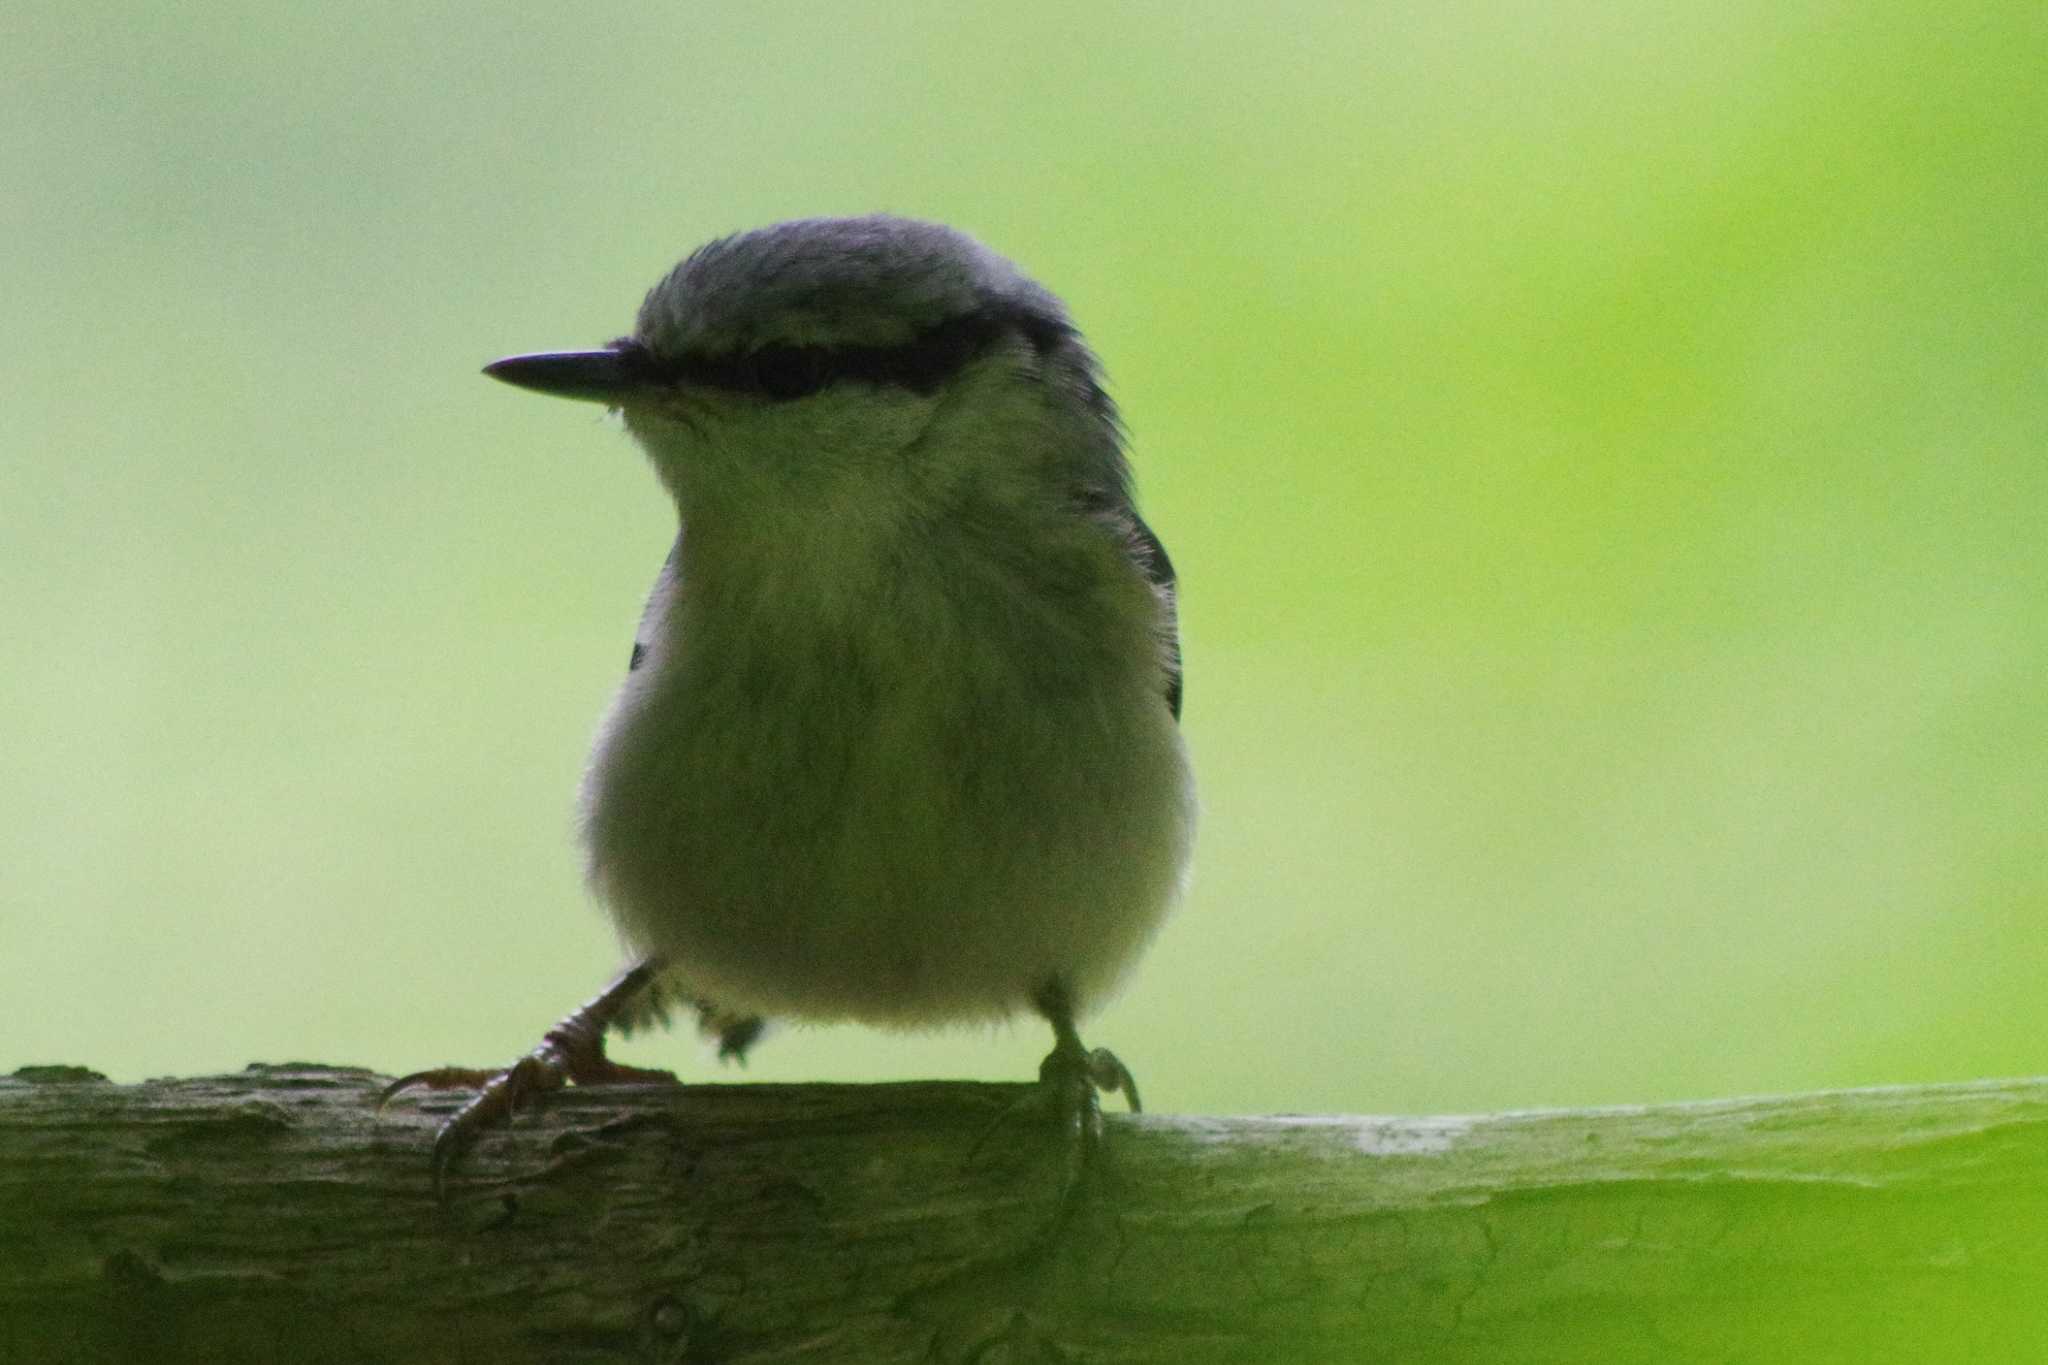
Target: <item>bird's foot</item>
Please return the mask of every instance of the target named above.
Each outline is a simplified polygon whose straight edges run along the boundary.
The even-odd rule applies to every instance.
[[[625,972],[601,993],[549,1029],[538,1046],[502,1071],[447,1067],[416,1072],[393,1081],[379,1094],[379,1109],[406,1090],[478,1087],[480,1092],[445,1122],[436,1135],[431,1161],[436,1200],[445,1200],[447,1176],[459,1159],[485,1132],[506,1122],[521,1108],[566,1085],[645,1084],[680,1084],[669,1071],[626,1066],[605,1056],[603,1036],[624,1005],[645,986],[654,968],[644,963]]]
[[[1034,1005],[1054,1026],[1056,1045],[1040,1065],[1038,1084],[1003,1109],[974,1145],[971,1162],[996,1132],[1022,1117],[1053,1124],[1058,1141],[1061,1170],[1054,1218],[1039,1247],[1049,1249],[1055,1244],[1104,1168],[1101,1095],[1122,1093],[1132,1113],[1142,1111],[1137,1084],[1129,1068],[1109,1049],[1088,1049],[1079,1038],[1065,994],[1056,984],[1034,998]]]
[[[1086,1049],[1074,1034],[1065,1034],[1042,1062],[1035,1102],[1048,1109],[1067,1134],[1090,1159],[1101,1143],[1102,1125],[1100,1094],[1123,1094],[1131,1112],[1143,1111],[1135,1078],[1121,1060],[1108,1049]]]
[[[1123,1094],[1132,1113],[1142,1111],[1136,1080],[1121,1060],[1107,1049],[1086,1049],[1072,1032],[1063,1032],[1052,1052],[1041,1063],[1037,1091],[1026,1100],[1051,1115],[1057,1126],[1062,1142],[1063,1169],[1058,1220],[1063,1225],[1102,1166],[1103,1139],[1102,1094]]]

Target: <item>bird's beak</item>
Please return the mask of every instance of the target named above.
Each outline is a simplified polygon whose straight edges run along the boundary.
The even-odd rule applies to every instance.
[[[616,406],[644,385],[644,376],[633,351],[616,348],[592,350],[522,354],[499,359],[484,367],[483,373],[501,381],[549,395]]]

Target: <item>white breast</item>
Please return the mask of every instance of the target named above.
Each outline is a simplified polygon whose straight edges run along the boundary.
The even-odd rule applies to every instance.
[[[1194,798],[1181,738],[1160,690],[1157,597],[1107,537],[1084,529],[1049,549],[1096,589],[1075,592],[1032,578],[1037,568],[981,564],[969,542],[919,537],[912,558],[864,559],[862,569],[828,573],[792,545],[788,564],[659,584],[645,624],[648,652],[622,689],[593,753],[582,799],[591,881],[634,950],[666,956],[692,990],[734,1011],[907,1026],[1010,1013],[1050,979],[1064,979],[1084,1009],[1109,993],[1177,896],[1191,843]]]

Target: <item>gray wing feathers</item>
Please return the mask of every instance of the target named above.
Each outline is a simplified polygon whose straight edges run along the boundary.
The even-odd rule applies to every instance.
[[[651,589],[636,632],[629,662],[629,673],[641,667],[654,643],[661,618],[665,615],[673,599],[677,586],[676,571],[682,539],[680,531]]]
[[[1166,675],[1166,700],[1176,721],[1181,717],[1184,679],[1177,615],[1177,580],[1172,563],[1162,543],[1134,510],[1129,515],[1133,559],[1149,580],[1160,592],[1165,612],[1161,641]]]

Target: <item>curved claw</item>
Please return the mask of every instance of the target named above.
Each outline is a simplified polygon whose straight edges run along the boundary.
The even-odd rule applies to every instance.
[[[447,1180],[455,1162],[474,1140],[474,1134],[467,1129],[459,1128],[452,1119],[437,1132],[430,1157],[431,1184],[436,1204],[447,1204]],[[468,1113],[473,1106],[467,1106],[457,1116]]]
[[[416,1087],[431,1089],[472,1088],[485,1086],[498,1073],[472,1068],[443,1067],[427,1069],[408,1074],[391,1082],[379,1092],[375,1107],[381,1113],[392,1100],[408,1089]]]
[[[1130,1111],[1134,1113],[1142,1112],[1142,1105],[1135,1077],[1124,1063],[1110,1050],[1098,1047],[1090,1052],[1087,1059],[1087,1074],[1094,1088],[1104,1094],[1122,1093]]]
[[[560,1088],[568,1082],[572,1073],[554,1057],[542,1058],[539,1048],[499,1073],[488,1074],[477,1094],[443,1124],[437,1133],[432,1154],[433,1183],[436,1200],[446,1202],[446,1179],[453,1166],[484,1132],[510,1120],[524,1103],[550,1090]]]

